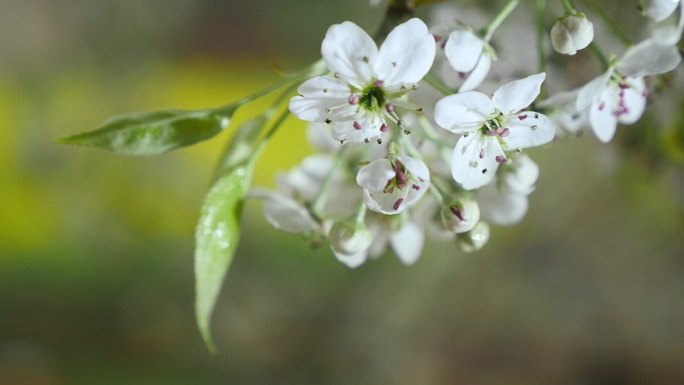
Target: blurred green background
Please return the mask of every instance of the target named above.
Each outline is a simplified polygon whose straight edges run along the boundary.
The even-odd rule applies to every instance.
[[[93,128],[110,115],[169,107],[198,108],[222,105],[278,80],[276,68],[292,71],[316,59],[328,25],[349,19],[372,31],[382,18],[382,8],[369,8],[366,1],[80,0],[3,0],[0,4],[0,309],[0,384],[560,384],[681,384],[684,380],[684,176],[680,166],[657,165],[621,151],[618,144],[602,145],[590,136],[567,140],[533,153],[543,171],[527,217],[519,226],[493,229],[492,241],[480,253],[462,254],[454,244],[431,244],[415,267],[406,268],[391,254],[351,271],[336,261],[327,249],[312,250],[304,240],[272,230],[253,201],[246,206],[243,237],[213,321],[220,353],[213,357],[205,349],[193,322],[193,229],[214,163],[231,130],[211,141],[155,158],[125,158],[94,150],[55,145],[51,139]],[[304,124],[290,118],[259,163],[255,183],[271,187],[275,171],[288,169],[312,150],[304,139]],[[259,111],[260,104],[239,111],[236,124]],[[646,117],[644,124],[619,131],[647,129],[654,119]],[[663,97],[681,101],[681,88]],[[672,101],[665,114],[674,114],[681,104]]]

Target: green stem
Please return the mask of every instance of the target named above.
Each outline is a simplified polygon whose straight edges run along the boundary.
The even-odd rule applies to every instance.
[[[518,0],[511,0],[499,13],[486,29],[485,31],[484,40],[488,43],[491,39],[491,38],[496,30],[500,25],[510,14],[515,8],[519,2]]]
[[[445,95],[451,95],[455,93],[454,91],[450,89],[439,80],[431,74],[427,74],[423,79],[424,80],[431,86],[440,92]]]
[[[356,214],[355,215],[355,221],[356,225],[363,224],[365,220],[365,216],[367,211],[367,207],[365,203],[363,202],[362,202],[357,210]]]
[[[305,78],[319,75],[325,72],[324,66],[322,66],[322,60],[319,60],[306,67],[306,68],[280,81],[241,99],[218,108],[217,111],[225,110],[228,111],[233,112],[236,106],[240,106],[261,98],[270,94],[277,90],[289,85],[295,85],[295,86]]]
[[[604,71],[608,69],[610,64],[609,65],[609,61],[601,48],[594,42],[590,43],[590,47],[592,51],[597,58]]]
[[[561,0],[561,4],[562,3],[565,10],[566,15],[569,15],[578,13],[576,9],[573,5],[570,0]]]
[[[332,186],[335,174],[335,170],[339,167],[343,159],[343,153],[347,146],[340,146],[340,147],[335,154],[332,168],[328,172],[324,179],[318,192],[311,205],[311,211],[320,218],[325,204],[326,204],[329,193]]]
[[[612,20],[599,5],[595,0],[587,0],[585,1],[592,10],[596,12],[599,16],[608,26],[611,31],[624,45],[628,46],[633,44],[633,42],[624,32],[619,26],[619,25]]]
[[[535,12],[536,18],[537,41],[538,59],[538,68],[539,72],[544,72],[546,68],[547,60],[545,46],[546,29],[545,22],[546,0],[536,0]]]

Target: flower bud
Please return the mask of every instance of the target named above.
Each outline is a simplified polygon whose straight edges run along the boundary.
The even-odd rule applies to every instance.
[[[453,202],[441,210],[441,217],[443,225],[448,229],[454,233],[463,233],[472,230],[478,222],[480,218],[480,211],[479,206],[475,200],[467,198],[462,198]]]
[[[577,51],[586,47],[592,42],[594,35],[594,31],[593,24],[581,13],[579,14],[567,15],[557,20],[551,30],[551,40],[553,48],[559,53],[569,55],[574,55]]]
[[[477,223],[473,229],[468,232],[461,234],[457,237],[457,242],[460,248],[465,252],[471,252],[476,251],[480,249],[486,244],[489,239],[490,235],[490,230],[489,226],[486,222],[482,222],[482,221]]]
[[[371,244],[373,239],[372,234],[366,226],[362,223],[357,223],[345,221],[336,223],[330,231],[329,235],[331,248],[337,253],[348,255],[360,253],[368,249]]]

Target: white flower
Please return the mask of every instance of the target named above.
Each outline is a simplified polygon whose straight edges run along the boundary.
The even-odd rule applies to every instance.
[[[534,191],[535,184],[539,175],[539,167],[527,156],[522,154],[517,156],[514,162],[499,169],[498,178],[498,183],[488,185],[477,192],[477,196],[483,218],[497,225],[511,225],[520,222],[528,211],[528,195]]]
[[[274,191],[260,188],[255,188],[250,191],[250,196],[264,201],[263,206],[264,215],[269,223],[276,228],[285,232],[308,234],[313,233],[322,234],[329,225],[330,220],[336,218],[346,218],[355,212],[361,201],[361,196],[358,192],[358,188],[342,173],[336,173],[333,178],[331,188],[324,203],[321,208],[326,217],[318,221],[311,215],[310,206],[318,195],[323,181],[333,168],[334,161],[331,156],[319,154],[306,157],[300,165],[294,168],[287,173],[278,175],[277,180],[278,190]]]
[[[264,200],[263,206],[264,214],[268,222],[275,228],[289,233],[306,234],[320,232],[321,228],[318,222],[314,219],[306,208],[301,203],[282,193],[265,189],[255,188],[250,191],[250,197]]]
[[[575,55],[577,51],[585,48],[592,42],[594,35],[594,31],[593,24],[586,18],[584,14],[575,14],[565,16],[557,20],[551,30],[551,40],[554,50],[562,54],[571,55]]]
[[[417,84],[430,69],[435,55],[435,41],[423,22],[415,18],[398,26],[389,34],[379,50],[369,35],[354,23],[346,22],[330,26],[322,45],[322,57],[333,75],[316,77],[303,83],[298,90],[299,95],[292,98],[289,107],[292,113],[303,120],[330,124],[333,137],[343,142],[368,142],[372,140],[381,141],[381,137],[389,128],[386,119],[398,124],[400,120],[395,110],[395,101],[417,87]]]
[[[456,30],[451,32],[443,46],[445,55],[450,66],[443,67],[442,72],[442,76],[447,83],[453,83],[448,79],[453,77],[450,72],[456,71],[456,76],[462,81],[459,91],[462,92],[472,90],[478,87],[486,77],[491,67],[492,62],[496,57],[493,49],[489,43],[470,30]]]
[[[463,135],[458,141],[453,152],[451,169],[453,178],[466,189],[476,189],[490,182],[494,176],[500,164],[507,163],[508,158],[505,152],[542,145],[551,141],[554,137],[554,128],[548,117],[533,111],[520,111],[534,101],[540,91],[540,87],[545,78],[545,72],[508,83],[500,87],[491,98],[484,94],[476,91],[471,91],[448,96],[440,100],[435,107],[435,119],[438,125],[452,132]]]
[[[480,208],[478,204],[475,200],[467,198],[463,198],[453,202],[443,209],[441,213],[442,222],[445,227],[454,233],[463,233],[472,230],[479,221],[480,219]]]
[[[419,200],[430,186],[430,175],[427,166],[420,160],[405,156],[397,156],[391,160],[386,158],[377,159],[362,167],[359,171],[356,178],[357,184],[363,188],[363,199],[370,210],[381,213],[390,215],[399,213]]]
[[[601,142],[609,142],[614,136],[617,124],[633,124],[640,118],[644,111],[648,92],[644,81],[644,77],[668,72],[675,68],[681,60],[677,47],[662,45],[652,39],[648,39],[631,48],[602,75],[596,78],[584,86],[579,92],[576,102],[576,106],[579,111],[589,107],[589,121],[592,129]]]

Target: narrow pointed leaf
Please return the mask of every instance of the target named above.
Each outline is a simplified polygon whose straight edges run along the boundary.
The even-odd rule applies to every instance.
[[[226,273],[231,262],[238,243],[239,235],[239,225],[244,199],[250,184],[252,171],[251,166],[243,164],[234,168],[229,172],[219,177],[209,191],[205,199],[196,231],[195,266],[196,292],[196,299],[195,308],[198,327],[206,344],[210,351],[215,352],[215,347],[210,328],[212,314]]]
[[[92,147],[108,150],[121,155],[157,155],[181,147],[185,147],[210,138],[221,132],[229,123],[232,116],[239,105],[235,105],[217,109],[199,110],[166,110],[150,112],[127,114],[113,117],[107,120],[95,130],[59,139],[58,143]]]

